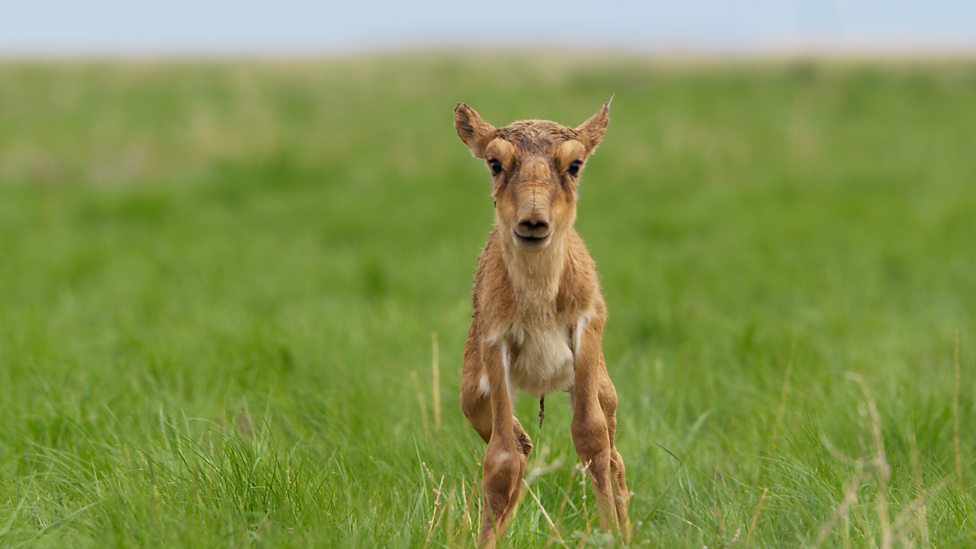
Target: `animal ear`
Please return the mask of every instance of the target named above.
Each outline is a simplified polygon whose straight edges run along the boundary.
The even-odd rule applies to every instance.
[[[589,154],[597,147],[605,134],[609,123],[609,110],[610,102],[608,101],[592,116],[575,129],[578,135],[577,139],[583,143],[586,148],[586,153]]]
[[[489,142],[496,136],[497,130],[480,116],[476,111],[466,104],[462,102],[457,104],[454,111],[455,127],[459,136],[468,146],[475,157],[483,158],[485,149]]]

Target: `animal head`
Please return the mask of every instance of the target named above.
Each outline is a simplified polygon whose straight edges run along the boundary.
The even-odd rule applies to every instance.
[[[530,250],[545,248],[558,239],[574,224],[576,213],[577,189],[584,165],[605,134],[609,120],[609,101],[586,121],[574,128],[543,120],[518,121],[501,128],[495,128],[464,102],[455,107],[455,129],[475,157],[484,159],[492,178],[496,223],[517,247]]]

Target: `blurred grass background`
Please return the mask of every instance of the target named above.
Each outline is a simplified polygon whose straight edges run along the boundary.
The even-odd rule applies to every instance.
[[[3,62],[0,77],[0,544],[8,545],[470,546],[481,500],[474,496],[483,445],[457,409],[458,376],[475,261],[492,219],[488,176],[454,134],[451,110],[462,99],[498,126],[522,118],[547,118],[575,126],[615,93],[610,131],[582,180],[578,227],[598,263],[611,316],[603,345],[620,397],[618,445],[627,461],[637,541],[663,547],[884,546],[886,542],[959,547],[976,544],[972,386],[976,248],[976,61],[676,61],[486,54],[355,57],[318,61]],[[536,444],[530,487],[510,531],[511,547],[612,542],[595,529],[592,495],[585,510],[564,398],[552,395],[543,429],[534,424],[537,402],[523,397],[516,407]],[[439,351],[440,384],[432,388],[432,335]],[[440,429],[433,418],[437,398],[443,407]],[[962,356],[953,366],[957,332]]]

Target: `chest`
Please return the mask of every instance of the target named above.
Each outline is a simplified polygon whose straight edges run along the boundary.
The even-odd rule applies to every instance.
[[[574,378],[574,357],[570,327],[565,323],[553,320],[548,322],[541,322],[515,330],[509,336],[509,347],[511,354],[509,377],[512,386],[535,395],[543,395],[552,391],[565,390],[572,386]]]

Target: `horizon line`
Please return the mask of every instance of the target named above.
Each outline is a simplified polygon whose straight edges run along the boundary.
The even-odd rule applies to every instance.
[[[513,54],[532,52],[560,53],[596,56],[614,54],[664,59],[679,57],[704,58],[860,57],[885,58],[912,57],[924,58],[976,56],[976,38],[966,40],[905,38],[899,40],[815,38],[803,39],[785,37],[760,40],[692,40],[626,41],[598,41],[587,44],[553,41],[517,41],[504,44],[488,41],[449,41],[409,40],[360,43],[252,45],[195,44],[184,46],[165,45],[155,46],[142,45],[126,48],[115,46],[91,47],[0,48],[0,60],[114,59],[220,59],[253,58],[260,59],[372,57],[405,54]]]

